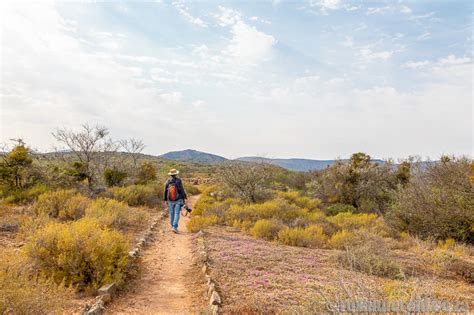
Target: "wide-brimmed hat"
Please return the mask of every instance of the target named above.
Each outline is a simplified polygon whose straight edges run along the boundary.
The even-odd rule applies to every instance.
[[[171,169],[169,173],[167,174],[170,175],[178,175],[179,173],[179,171],[175,169]]]

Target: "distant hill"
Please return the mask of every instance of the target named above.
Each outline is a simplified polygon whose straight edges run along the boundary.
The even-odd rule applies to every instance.
[[[227,159],[221,156],[189,149],[186,150],[169,152],[159,156],[159,157],[174,160],[189,162],[197,163],[210,164],[222,162],[227,161]]]
[[[337,160],[319,160],[295,158],[284,159],[274,158],[268,158],[251,156],[249,157],[242,157],[235,159],[235,161],[254,162],[261,162],[270,164],[290,170],[299,171],[304,171],[321,170],[333,164]],[[205,164],[213,164],[228,161],[233,161],[224,157],[209,153],[189,149],[187,150],[169,152],[159,156],[159,158],[163,158],[171,160],[186,162]],[[374,159],[373,162],[379,163],[383,163],[383,160]]]
[[[334,160],[322,160],[300,159],[296,158],[284,159],[274,159],[258,157],[241,157],[236,160],[251,162],[262,162],[271,164],[275,165],[291,170],[300,171],[321,170],[334,163]]]

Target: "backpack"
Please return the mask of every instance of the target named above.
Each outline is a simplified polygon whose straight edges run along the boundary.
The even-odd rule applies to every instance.
[[[173,182],[169,184],[168,189],[168,200],[171,201],[176,201],[179,199],[179,195],[177,187],[175,182]]]

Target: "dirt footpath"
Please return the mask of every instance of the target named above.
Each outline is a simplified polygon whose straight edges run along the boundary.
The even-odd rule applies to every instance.
[[[193,243],[192,234],[187,232],[185,227],[188,217],[181,216],[178,234],[174,234],[171,230],[168,217],[164,218],[155,234],[155,240],[152,245],[143,252],[140,268],[141,272],[138,278],[131,283],[127,292],[123,293],[107,307],[107,314],[196,314],[205,308],[207,300],[204,278],[198,266],[194,264],[193,255]],[[192,196],[189,201],[192,208],[199,196]]]

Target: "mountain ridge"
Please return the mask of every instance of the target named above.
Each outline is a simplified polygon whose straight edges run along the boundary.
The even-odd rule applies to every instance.
[[[289,170],[298,171],[304,171],[321,170],[333,164],[337,160],[321,160],[302,158],[268,158],[253,156],[240,157],[232,160],[218,155],[204,152],[192,149],[187,149],[185,150],[168,152],[157,157],[173,160],[196,163],[211,164],[222,163],[228,161],[259,162],[266,163],[282,167]],[[383,163],[383,160],[374,159],[373,162]]]

